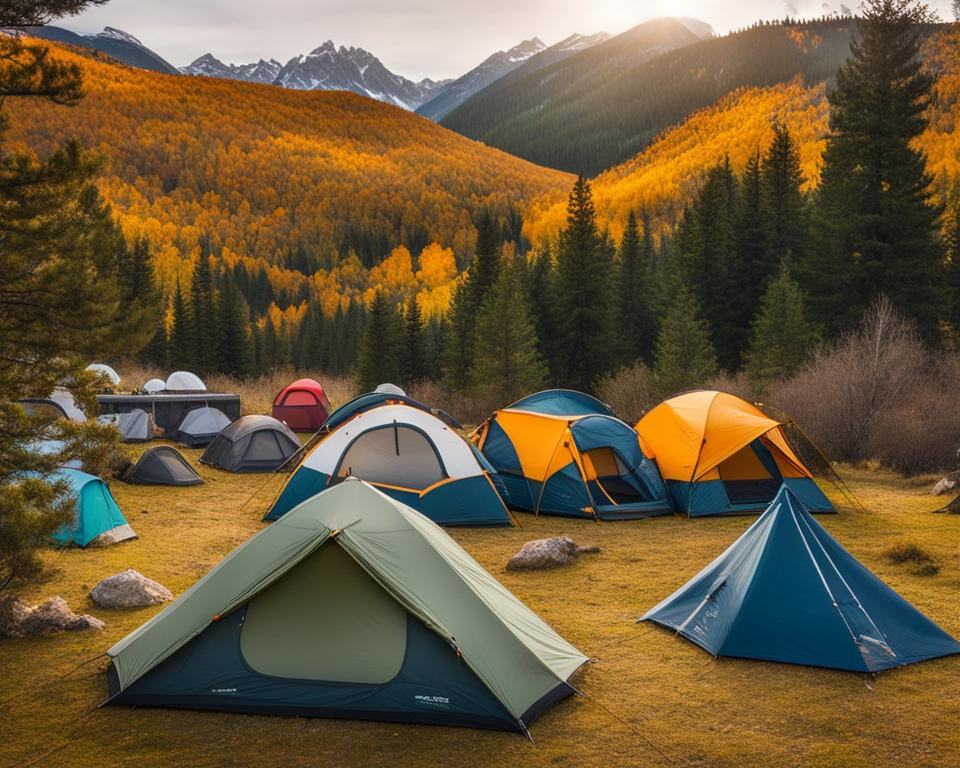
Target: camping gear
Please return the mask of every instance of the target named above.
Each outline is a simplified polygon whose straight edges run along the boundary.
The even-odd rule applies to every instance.
[[[111,424],[120,432],[125,442],[140,442],[152,440],[155,435],[156,426],[148,413],[140,409],[135,409],[126,413],[101,415],[97,420],[102,424]]]
[[[350,479],[312,498],[238,547],[170,606],[108,650],[110,703],[480,727],[524,732],[542,712],[576,690],[567,681],[588,659],[510,593],[440,528],[419,514],[361,481]]]
[[[210,393],[205,391],[172,393],[163,391],[155,394],[104,394],[96,395],[101,414],[110,414],[123,413],[138,409],[148,412],[154,420],[156,425],[167,435],[175,438],[182,421],[188,412],[197,408],[208,407],[215,408],[224,413],[231,422],[241,417],[241,399],[237,394]]]
[[[131,484],[185,486],[202,484],[203,480],[180,453],[170,446],[156,446],[145,451],[136,463],[129,466],[122,476],[123,481]]]
[[[52,474],[52,479],[67,482],[75,501],[75,520],[73,524],[61,527],[52,537],[58,544],[85,547],[95,540],[114,543],[137,537],[127,523],[107,485],[103,480],[75,469],[63,468]]]
[[[733,395],[715,391],[693,391],[666,400],[647,413],[636,425],[644,452],[655,457],[675,507],[692,517],[727,514],[751,514],[763,511],[784,483],[799,497],[807,508],[817,512],[835,512],[834,508],[788,442],[781,422],[771,419],[754,406]]]
[[[407,397],[405,391],[397,385],[390,383],[382,383],[375,388],[374,392],[379,394],[396,395],[403,397]]]
[[[473,433],[477,444],[506,486],[511,506],[522,510],[553,515],[607,519],[634,519],[672,513],[666,490],[655,463],[641,451],[637,435],[633,428],[611,415],[605,405],[587,395],[563,390],[554,390],[533,395],[496,412]]]
[[[18,401],[28,414],[37,415],[44,413],[50,413],[62,418],[74,421],[86,421],[86,415],[76,404],[72,394],[66,389],[62,387],[55,387],[51,395],[44,398],[26,398]]]
[[[407,504],[437,523],[444,525],[511,525],[509,514],[495,485],[496,473],[486,460],[456,432],[430,413],[407,404],[382,404],[374,409],[362,411],[327,435],[306,454],[265,517],[269,520],[276,520],[302,502],[346,477],[353,476],[366,481],[392,497]]]
[[[209,445],[201,456],[200,461],[230,472],[269,472],[277,469],[299,450],[300,444],[294,433],[282,423],[271,417],[263,415],[249,415],[240,418],[222,430]]]
[[[302,378],[284,387],[273,400],[272,416],[286,424],[291,430],[298,431],[315,432],[323,423],[329,414],[330,404],[321,383],[309,378]]]
[[[117,372],[110,366],[102,363],[92,363],[86,367],[86,371],[96,374],[106,379],[112,386],[118,386],[121,382],[121,378]]]
[[[960,652],[960,645],[854,559],[812,516],[798,495],[784,485],[762,516],[716,560],[676,592],[640,618],[674,630],[716,656],[728,656],[807,665],[859,672],[873,672]]]
[[[166,387],[165,381],[157,378],[151,378],[143,386],[143,391],[149,394],[155,394],[163,391]]]
[[[177,437],[178,441],[190,447],[207,446],[221,431],[233,422],[220,410],[207,406],[202,406],[188,411],[177,429]]]
[[[206,391],[206,387],[200,378],[191,372],[183,371],[177,371],[170,374],[167,379],[165,385],[165,390],[170,391]]]

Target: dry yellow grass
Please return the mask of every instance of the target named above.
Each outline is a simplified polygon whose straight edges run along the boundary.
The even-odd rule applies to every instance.
[[[155,608],[127,612],[98,610],[88,599],[89,589],[101,578],[132,566],[180,594],[226,553],[256,531],[281,478],[232,475],[202,467],[206,486],[162,490],[113,483],[114,494],[141,538],[112,548],[48,555],[58,572],[52,581],[28,590],[31,601],[59,593],[77,610],[86,610],[106,620],[106,630],[0,643],[0,765],[97,766],[375,766],[663,766],[953,766],[960,749],[960,656],[870,676],[731,659],[715,660],[700,649],[657,628],[633,623],[636,617],[695,573],[749,525],[752,518],[686,520],[680,517],[604,524],[520,515],[522,526],[511,530],[454,530],[452,535],[509,588],[595,661],[574,679],[586,696],[563,701],[532,726],[535,745],[514,734],[421,726],[112,707],[93,709],[108,692],[101,659],[60,680],[74,666],[100,653],[156,612]],[[925,495],[925,480],[910,482],[873,468],[844,473],[868,511],[843,507],[840,515],[824,518],[825,525],[859,559],[953,635],[960,635],[960,516],[930,514],[941,501]],[[536,573],[505,572],[505,561],[525,540],[564,533],[603,549],[565,569]],[[882,553],[904,537],[921,544],[942,565],[939,575],[923,577],[889,562]]]

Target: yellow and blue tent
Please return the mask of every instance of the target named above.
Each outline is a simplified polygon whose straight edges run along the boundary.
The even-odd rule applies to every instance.
[[[664,484],[654,461],[642,453],[636,431],[613,415],[606,406],[588,395],[567,390],[548,390],[520,400],[494,413],[473,435],[478,446],[506,486],[511,506],[538,514],[607,519],[631,519],[667,514],[672,511]]]
[[[836,512],[834,507],[816,483],[810,471],[797,456],[787,440],[782,423],[769,417],[753,405],[731,394],[716,391],[703,390],[685,393],[664,401],[644,416],[636,425],[644,453],[655,457],[675,508],[693,516],[762,513],[784,484],[812,512]]]

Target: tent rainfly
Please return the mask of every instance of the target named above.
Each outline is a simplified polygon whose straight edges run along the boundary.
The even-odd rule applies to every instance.
[[[768,508],[741,537],[703,571],[641,618],[671,629],[717,656],[730,656],[863,672],[874,672],[960,652],[960,644],[903,599],[849,554],[812,516],[799,497],[784,485]]]
[[[107,485],[103,480],[75,469],[63,468],[54,473],[53,479],[63,481],[68,485],[75,500],[75,519],[73,525],[64,526],[54,534],[54,541],[61,545],[73,545],[85,547],[93,543],[116,543],[137,537],[127,523]]]
[[[511,506],[540,514],[607,519],[634,519],[669,514],[672,510],[663,482],[655,463],[641,451],[636,430],[610,414],[606,406],[588,395],[566,390],[552,390],[527,397],[495,413],[474,434],[477,444],[506,486]]]
[[[808,509],[818,512],[835,512],[834,508],[789,444],[781,423],[768,417],[756,407],[733,395],[715,391],[694,391],[665,400],[648,413],[636,424],[644,452],[655,457],[675,507],[692,517],[727,514],[756,514],[763,511],[784,483],[800,498]]]
[[[208,406],[203,406],[189,410],[182,420],[177,431],[177,440],[189,447],[199,447],[208,445],[222,430],[231,424],[231,420],[221,410]]]
[[[145,451],[135,464],[129,466],[121,479],[130,484],[184,486],[203,484],[203,480],[177,450],[169,446],[156,446]]]
[[[166,609],[108,650],[111,702],[118,704],[378,720],[525,731],[538,715],[575,691],[568,680],[587,659],[490,575],[440,528],[413,510],[353,478],[311,498],[240,546]]]
[[[165,387],[166,391],[177,391],[181,392],[194,391],[206,391],[206,387],[200,378],[196,375],[190,372],[184,371],[177,371],[170,374],[166,380]]]
[[[313,379],[305,378],[293,382],[282,389],[275,398],[272,407],[272,416],[287,425],[291,430],[298,431],[315,432],[323,423],[329,414],[330,404],[322,385]]]
[[[509,514],[498,490],[496,472],[476,449],[437,417],[419,408],[404,404],[385,403],[368,410],[363,410],[328,434],[306,454],[264,519],[275,520],[308,498],[346,477],[353,476],[370,483],[388,495],[407,504],[441,525],[511,525]]]
[[[270,472],[276,470],[300,449],[300,443],[295,434],[286,426],[272,417],[261,415],[247,415],[234,422],[220,432],[202,454],[200,461],[230,472]]]
[[[141,409],[134,409],[128,412],[116,414],[106,414],[99,417],[99,422],[103,424],[112,424],[121,434],[125,442],[144,442],[154,438],[156,426],[151,415]]]

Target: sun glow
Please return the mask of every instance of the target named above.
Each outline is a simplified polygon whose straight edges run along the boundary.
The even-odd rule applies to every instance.
[[[695,16],[700,4],[693,0],[653,0],[653,2],[637,2],[637,0],[600,0],[596,5],[594,16],[599,28],[614,34],[624,31],[645,21],[656,17],[669,16],[678,17]]]

